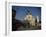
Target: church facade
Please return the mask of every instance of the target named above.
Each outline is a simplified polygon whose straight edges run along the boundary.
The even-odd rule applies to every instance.
[[[34,15],[33,17],[31,12],[29,12],[25,17],[24,20],[27,20],[30,25],[31,26],[35,26],[36,24],[35,20],[36,22],[36,19],[38,23],[39,21],[38,15],[35,19]]]

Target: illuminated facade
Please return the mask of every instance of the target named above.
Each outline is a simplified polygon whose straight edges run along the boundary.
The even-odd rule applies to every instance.
[[[30,25],[35,26],[35,19],[32,15],[31,13],[32,12],[28,13],[29,14],[25,16],[27,17],[23,18],[28,21]]]

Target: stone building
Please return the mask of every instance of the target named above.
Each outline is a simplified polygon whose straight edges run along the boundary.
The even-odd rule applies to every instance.
[[[35,26],[35,20],[34,15],[33,17],[31,12],[30,12],[25,16],[24,20],[27,20],[29,22],[30,26],[33,25],[31,26]]]

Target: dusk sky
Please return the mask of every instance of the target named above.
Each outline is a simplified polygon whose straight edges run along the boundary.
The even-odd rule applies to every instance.
[[[33,16],[39,16],[39,18],[41,18],[41,7],[28,7],[28,6],[12,6],[13,9],[16,10],[16,19],[20,20],[23,19],[23,17],[25,17],[27,13],[30,13],[28,11],[30,11],[32,13]],[[27,11],[27,10],[29,10]]]

